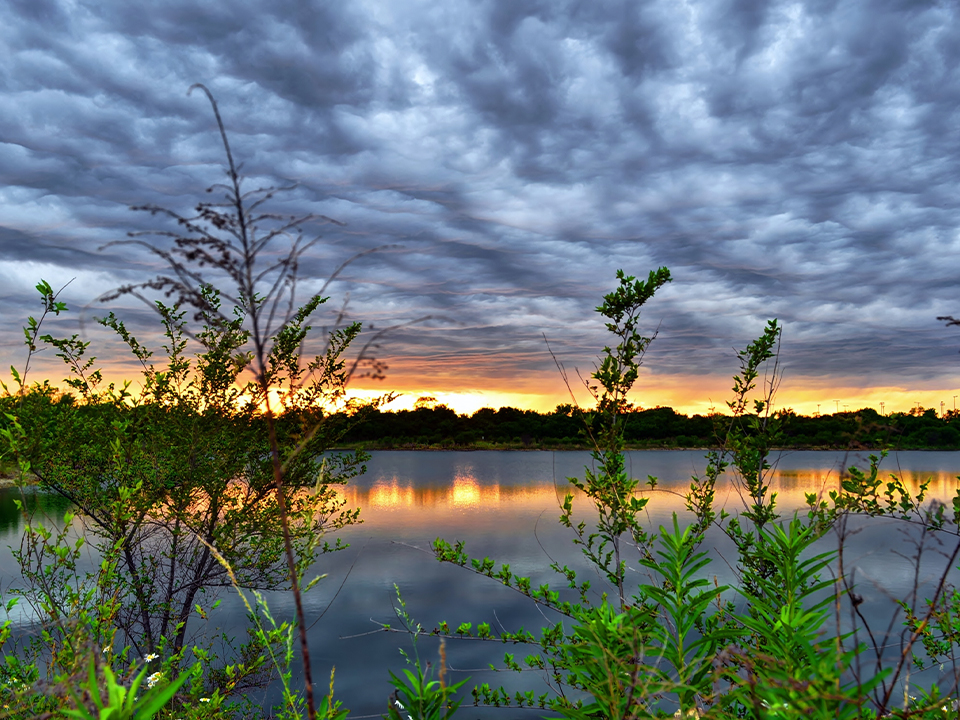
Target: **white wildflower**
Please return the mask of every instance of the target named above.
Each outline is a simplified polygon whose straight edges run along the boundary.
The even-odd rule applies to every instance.
[[[152,688],[158,683],[162,676],[162,673],[158,671],[150,675],[146,678],[147,686],[148,688]]]
[[[144,659],[147,663],[158,658],[159,656],[155,653],[151,653],[147,655],[146,655]]]
[[[400,699],[394,698],[393,700],[394,702],[400,710],[405,710],[405,708],[399,700]],[[408,714],[407,716],[408,720],[413,720],[411,716]]]
[[[202,703],[208,703],[210,700],[210,698],[204,697],[205,698],[200,698],[199,702],[200,701]]]

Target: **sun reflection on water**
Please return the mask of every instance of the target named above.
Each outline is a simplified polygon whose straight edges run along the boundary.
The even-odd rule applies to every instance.
[[[492,503],[500,504],[500,489],[498,484],[482,487],[474,478],[462,475],[455,478],[449,497],[449,503],[458,508],[473,508]]]
[[[399,507],[408,507],[414,505],[416,501],[414,490],[411,485],[401,485],[397,477],[393,477],[389,482],[381,480],[376,483],[369,491],[366,501],[367,506],[379,509],[385,509]]]
[[[553,502],[556,496],[553,486],[548,484],[502,487],[496,483],[480,483],[473,477],[458,475],[447,485],[417,485],[411,481],[403,481],[397,477],[379,479],[368,488],[356,486],[337,487],[336,491],[339,498],[350,506],[388,511],[415,508],[438,508],[499,510],[506,505],[514,507],[520,504],[539,504]]]
[[[503,514],[504,520],[513,513],[557,508],[569,486],[562,481],[556,484],[550,479],[532,479],[527,482],[504,483],[490,478],[482,479],[470,463],[451,468],[447,477],[422,480],[397,471],[382,475],[368,485],[361,483],[336,488],[337,495],[349,506],[385,512],[412,510],[431,512],[450,510]],[[781,511],[802,510],[806,505],[806,495],[810,492],[824,500],[840,484],[836,468],[822,468],[778,469],[772,475],[772,491],[777,493],[777,503]],[[663,483],[654,491],[647,489],[643,494],[650,497],[649,511],[657,515],[686,514],[684,495],[690,490],[688,481]],[[899,474],[908,489],[916,493],[921,482],[930,480],[928,497],[948,499],[955,493],[958,485],[957,477],[949,472],[915,472],[905,471]],[[720,478],[717,488],[717,506],[735,512],[742,503],[736,482],[728,473]],[[581,493],[573,491],[578,503],[586,502]],[[881,474],[885,483],[888,476]]]

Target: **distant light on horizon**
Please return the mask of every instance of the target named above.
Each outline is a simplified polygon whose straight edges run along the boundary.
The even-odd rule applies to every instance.
[[[570,396],[559,393],[513,393],[509,391],[462,390],[452,391],[435,388],[415,388],[401,392],[397,399],[382,408],[386,411],[412,410],[419,397],[434,397],[437,405],[445,405],[459,414],[471,415],[481,408],[511,407],[551,413],[558,405],[571,403]],[[916,406],[916,398],[921,397],[920,405],[926,409],[939,407],[942,398],[952,394],[940,388],[920,393],[900,388],[844,388],[844,400],[839,403],[850,412],[868,408],[884,414],[909,411]],[[715,412],[726,414],[730,413],[725,403],[698,399],[694,393],[676,394],[662,394],[653,389],[644,394],[631,394],[631,401],[640,408],[668,407],[687,415],[709,415]],[[774,400],[774,410],[788,408],[801,415],[814,416],[820,411],[818,397],[824,394],[820,388],[806,389],[800,387],[781,392]],[[382,395],[382,391],[355,388],[348,393],[353,397],[369,399]],[[581,400],[580,405],[583,409],[592,409],[595,405]]]
[[[209,102],[187,89],[201,81],[215,94],[235,159],[247,175],[247,188],[297,186],[261,207],[265,212],[335,218],[304,229],[319,242],[300,258],[300,291],[314,293],[351,257],[358,257],[332,279],[314,328],[334,323],[340,309],[369,328],[398,328],[379,339],[376,352],[390,364],[386,388],[432,395],[462,412],[506,403],[545,411],[570,400],[551,358],[588,372],[608,338],[594,310],[619,269],[638,277],[666,265],[675,279],[643,308],[643,332],[659,331],[635,397],[640,406],[668,405],[690,415],[724,408],[737,355],[776,316],[784,327],[781,359],[788,374],[776,405],[811,414],[838,401],[852,410],[885,402],[888,413],[938,405],[960,391],[960,330],[936,319],[960,315],[960,135],[948,128],[960,90],[950,38],[960,35],[960,15],[950,3],[809,3],[789,6],[707,2],[695,12],[658,12],[643,3],[482,3],[461,0],[379,3],[375,13],[353,3],[307,3],[292,15],[283,4],[254,0],[230,5],[230,21],[172,0],[138,4],[108,0],[98,4],[14,2],[0,5],[9,78],[0,91],[4,140],[0,145],[0,289],[0,368],[22,363],[21,327],[38,309],[35,283],[75,280],[64,293],[72,312],[48,324],[61,338],[78,332],[110,371],[123,370],[122,348],[100,344],[91,316],[114,309],[139,340],[156,340],[156,319],[148,309],[93,304],[100,293],[156,275],[162,263],[141,246],[105,244],[169,227],[162,215],[129,211],[131,206],[157,206],[189,214],[223,176],[224,153]]]

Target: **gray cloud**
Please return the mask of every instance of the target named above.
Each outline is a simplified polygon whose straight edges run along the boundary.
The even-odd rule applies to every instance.
[[[4,364],[19,363],[18,328],[37,306],[32,285],[42,277],[60,283],[77,276],[64,295],[81,307],[106,290],[156,271],[155,259],[131,246],[97,249],[134,231],[161,227],[158,219],[127,207],[152,202],[188,214],[209,185],[223,179],[223,153],[206,99],[185,89],[201,81],[214,91],[250,187],[299,183],[296,190],[275,200],[278,212],[326,214],[347,224],[316,226],[324,240],[302,266],[315,285],[353,253],[384,245],[402,245],[357,260],[330,288],[341,299],[349,293],[349,315],[382,326],[430,314],[435,320],[395,334],[383,347],[398,372],[440,377],[460,360],[480,385],[555,373],[540,334],[546,332],[565,363],[587,367],[604,334],[592,311],[619,266],[636,275],[666,264],[676,279],[649,307],[651,326],[662,325],[646,365],[663,375],[729,375],[731,354],[775,315],[785,323],[785,361],[794,376],[833,376],[841,383],[955,382],[960,338],[938,325],[936,315],[960,313],[955,277],[960,269],[958,15],[953,3],[862,0],[761,3],[726,0],[634,2],[357,2],[349,3],[175,2],[82,4],[35,0],[8,2],[0,18],[0,290]],[[149,314],[130,308],[132,321],[148,333]]]

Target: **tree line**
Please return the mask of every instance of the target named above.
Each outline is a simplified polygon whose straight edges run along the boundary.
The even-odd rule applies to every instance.
[[[459,414],[446,405],[419,403],[413,410],[368,409],[360,422],[352,423],[341,439],[347,446],[368,449],[593,449],[592,437],[598,417],[596,413],[582,412],[571,404],[559,404],[551,413],[507,407],[479,409],[471,415]],[[960,413],[950,411],[941,416],[934,410],[919,408],[906,413],[881,414],[870,407],[857,410],[811,416],[801,415],[789,409],[779,411],[781,446],[797,449],[893,448],[960,450]],[[632,448],[714,448],[729,429],[731,417],[723,414],[687,415],[668,407],[627,410],[621,418],[625,443]]]

